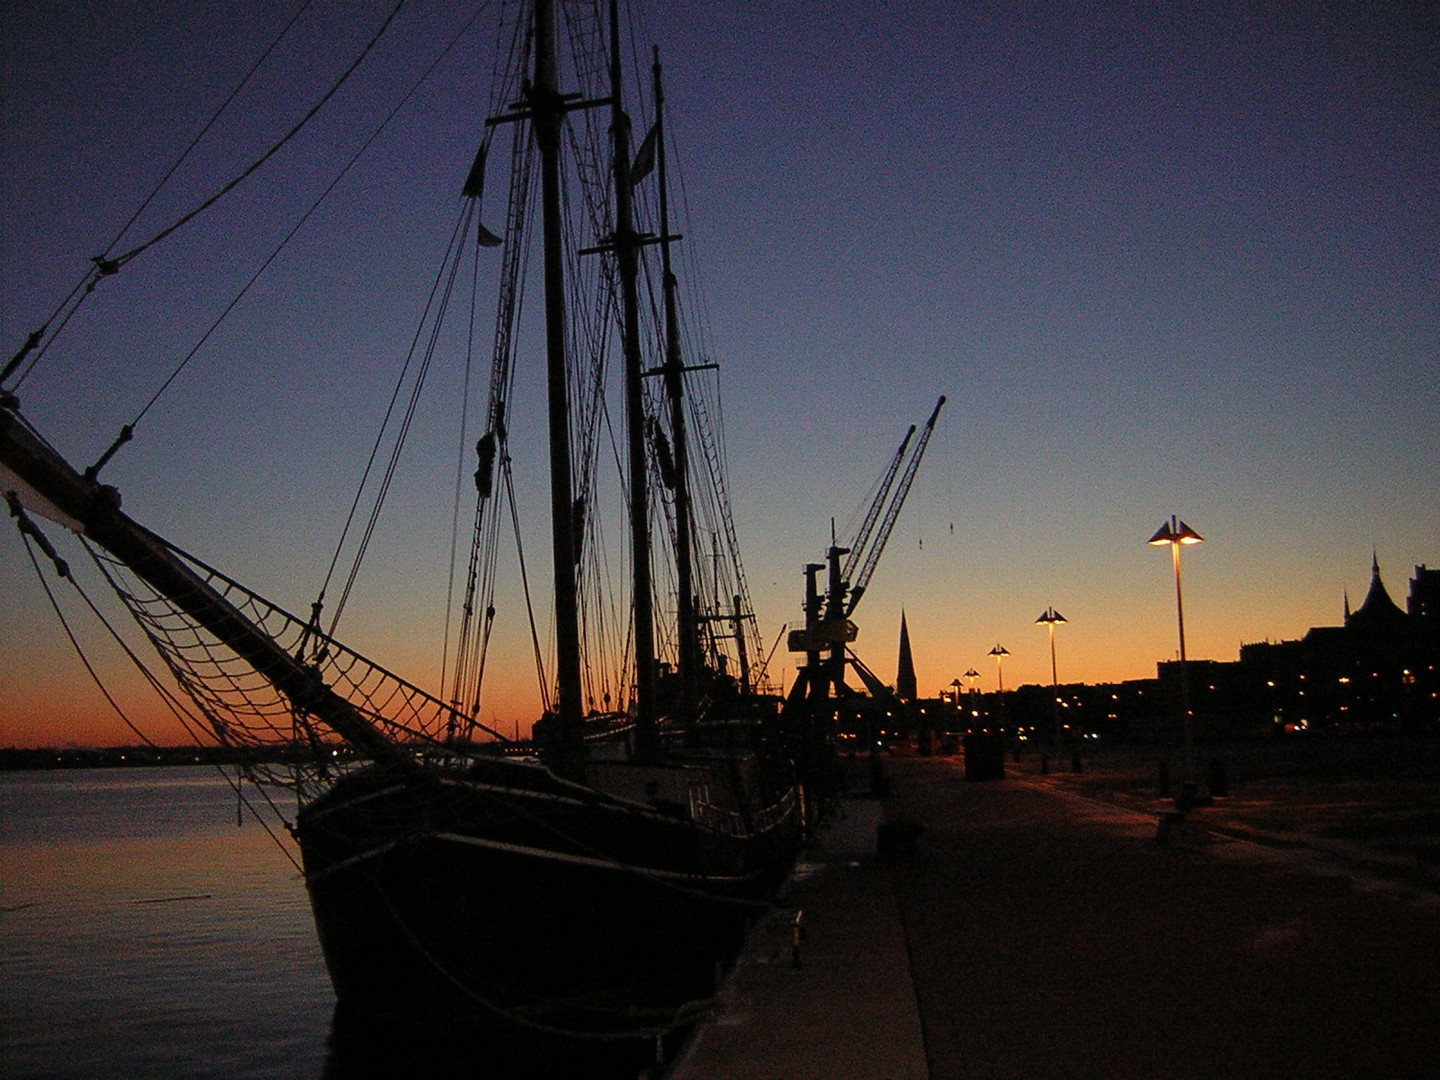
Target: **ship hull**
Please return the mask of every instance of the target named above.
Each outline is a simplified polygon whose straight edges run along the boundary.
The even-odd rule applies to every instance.
[[[718,969],[735,957],[750,921],[761,911],[791,865],[796,830],[792,812],[765,830],[730,836],[687,819],[560,780],[539,765],[496,761],[461,775],[404,776],[374,768],[343,779],[301,814],[297,827],[318,934],[337,997],[345,1009],[432,1025],[465,1024],[502,1031],[512,1038],[577,1039],[649,1038],[683,1020],[687,1005],[712,995]]]

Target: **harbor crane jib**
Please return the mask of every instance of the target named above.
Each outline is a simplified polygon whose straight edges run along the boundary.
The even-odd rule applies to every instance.
[[[791,632],[787,642],[790,652],[807,654],[788,697],[786,707],[795,708],[802,702],[819,703],[834,697],[855,696],[844,679],[850,643],[856,640],[859,631],[850,618],[867,589],[908,494],[946,397],[940,396],[917,441],[910,446],[917,428],[912,424],[881,477],[878,490],[853,541],[846,547],[839,546],[833,533],[825,564],[812,563],[806,565],[805,627]],[[821,571],[828,571],[823,593],[818,579]]]
[[[888,470],[879,491],[857,536],[842,572],[842,579],[848,591],[848,601],[844,610],[847,616],[853,613],[864,593],[879,561],[914,479],[946,397],[942,395],[938,400],[906,465],[872,542],[870,532],[877,514],[889,490],[910,438],[915,430],[913,424]]]

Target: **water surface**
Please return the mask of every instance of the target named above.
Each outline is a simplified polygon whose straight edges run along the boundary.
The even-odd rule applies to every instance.
[[[345,1080],[374,1077],[512,1080],[517,1077],[637,1076],[637,1050],[597,1047],[580,1061],[501,1060],[494,1045],[456,1033],[402,1030],[336,1013],[293,843],[282,829],[272,838],[248,811],[239,815],[235,790],[215,768],[174,766],[0,773],[0,1079],[151,1080],[194,1077],[233,1080],[276,1077]],[[274,800],[283,815],[293,821],[294,802],[277,793]]]
[[[324,1074],[334,1001],[313,928],[306,893],[287,836],[278,844],[247,813],[238,827],[236,794],[213,767],[173,767],[0,773],[0,1071],[6,1078],[319,1077]]]

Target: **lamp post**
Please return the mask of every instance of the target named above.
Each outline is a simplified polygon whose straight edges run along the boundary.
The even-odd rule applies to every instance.
[[[973,720],[978,719],[978,710],[976,706],[976,696],[978,689],[978,682],[981,674],[972,666],[962,675],[968,684],[970,703],[970,720],[973,727]]]
[[[1049,641],[1052,664],[1052,693],[1054,718],[1053,723],[1053,740],[1057,745],[1060,740],[1060,704],[1058,696],[1058,671],[1056,659],[1055,628],[1057,624],[1066,623],[1067,619],[1052,607],[1048,607],[1036,620],[1036,624],[1046,625],[1049,635]]]
[[[1199,534],[1173,514],[1168,521],[1162,525],[1148,541],[1150,545],[1158,547],[1169,545],[1172,552],[1173,570],[1176,595],[1183,723],[1185,745],[1187,780],[1192,789],[1194,781],[1192,724],[1189,695],[1183,613],[1180,560],[1180,547],[1198,544],[1204,540]]]
[[[1003,658],[1011,654],[1000,644],[998,643],[987,653],[995,658],[997,665],[998,704],[1001,730],[1003,731],[1005,726],[1005,704],[1003,696]]]

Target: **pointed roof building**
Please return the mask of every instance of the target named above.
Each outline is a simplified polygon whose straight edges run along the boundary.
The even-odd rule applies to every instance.
[[[1372,549],[1371,578],[1363,600],[1353,611],[1346,591],[1344,625],[1313,627],[1300,640],[1242,646],[1240,664],[1248,667],[1254,699],[1266,702],[1275,722],[1367,729],[1440,730],[1440,622],[1428,622],[1423,614],[1427,597],[1440,609],[1440,577],[1432,578],[1418,571],[1412,584],[1408,613],[1396,604],[1383,582],[1376,553]]]
[[[917,682],[905,615],[902,609],[896,681],[896,695],[902,702],[914,702],[917,698]]]
[[[1366,597],[1360,607],[1352,613],[1347,612],[1344,626],[1358,632],[1376,634],[1392,633],[1405,627],[1408,620],[1406,614],[1391,598],[1382,580],[1376,554],[1372,549],[1372,577]]]

